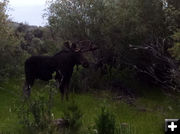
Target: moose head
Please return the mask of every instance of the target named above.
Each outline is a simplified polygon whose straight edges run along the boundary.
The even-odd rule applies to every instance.
[[[76,65],[81,65],[86,68],[89,66],[89,63],[87,59],[85,58],[84,53],[96,50],[97,48],[92,42],[88,40],[84,40],[84,41],[73,42],[70,46],[70,42],[68,42],[68,41],[64,43],[64,46],[70,50],[71,53],[72,51],[72,58],[74,61]]]

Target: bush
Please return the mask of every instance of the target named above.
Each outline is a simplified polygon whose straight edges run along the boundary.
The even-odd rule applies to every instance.
[[[32,93],[31,98],[27,99],[23,99],[20,106],[16,109],[19,119],[20,122],[24,128],[24,129],[34,133],[43,132],[49,134],[53,133],[56,131],[55,127],[53,123],[52,109],[54,92],[54,85],[51,84],[55,82],[50,82],[50,84],[46,87],[47,88],[42,90],[44,91],[38,90],[33,95]],[[49,92],[45,92],[46,89]]]
[[[175,43],[174,43],[173,47],[169,49],[169,50],[171,54],[176,60],[180,60],[180,28],[177,32],[176,31],[172,37]]]
[[[111,113],[104,107],[102,107],[101,110],[100,116],[99,114],[98,117],[96,121],[96,126],[98,134],[115,134],[115,116]]]
[[[77,104],[76,104],[74,100],[73,100],[68,104],[67,109],[64,110],[64,117],[62,117],[66,120],[68,120],[69,125],[66,132],[69,134],[78,134],[80,131],[80,129],[82,125],[82,119],[81,121],[82,117],[82,113],[79,108]]]
[[[16,76],[22,73],[23,69],[23,63],[26,57],[27,57],[27,53],[20,48],[19,43],[20,45],[20,41],[19,39],[15,37],[13,28],[10,26],[12,25],[9,20],[7,13],[6,15],[8,8],[8,0],[2,0],[4,1],[0,2],[0,66],[0,80],[4,80],[6,78],[13,77],[11,76]]]
[[[98,89],[106,87],[105,84],[107,81],[105,82],[103,77],[101,77],[100,71],[96,70],[96,71],[91,69],[90,67],[90,69],[86,69],[85,67],[85,69],[80,66],[79,66],[77,71],[77,68],[75,68],[73,73],[71,82],[71,86],[70,86],[73,91],[77,92],[88,91],[90,89]]]
[[[118,123],[118,125],[116,124],[115,115],[109,111],[104,106],[101,108],[101,112],[98,116],[95,123],[95,127],[97,131],[92,131],[91,129],[90,134],[135,134],[135,129],[126,123],[123,123],[119,125]]]
[[[70,40],[74,41],[88,39],[94,42],[100,49],[93,53],[97,60],[102,62],[108,70],[113,67],[116,69],[121,70],[117,67],[124,65],[126,69],[131,66],[142,80],[151,81],[150,83],[154,83],[159,86],[167,87],[171,89],[175,89],[175,84],[164,78],[168,76],[171,80],[171,74],[169,69],[159,70],[160,69],[167,65],[161,62],[167,59],[173,61],[166,50],[172,45],[172,42],[168,41],[171,34],[175,31],[179,24],[177,21],[179,14],[179,12],[169,6],[168,2],[153,0],[123,0],[119,1],[103,0],[88,0],[84,1],[80,0],[72,0],[66,1],[57,0],[53,1],[50,1],[47,9],[46,14],[52,34],[57,38],[64,40]],[[142,49],[146,51],[146,48],[154,48],[155,53],[151,52],[149,54],[145,52],[137,51],[138,53],[133,52],[129,49],[130,43],[134,46],[144,47],[144,45],[149,46]],[[90,84],[99,85],[99,80],[97,74],[93,77],[94,73],[89,73],[94,80],[90,79],[86,80],[87,83],[92,80]],[[172,55],[178,55],[179,44],[174,48],[176,52]],[[108,85],[107,82],[111,76],[107,76],[106,78],[105,86]],[[162,60],[159,60],[159,55],[161,56]],[[149,60],[153,57],[153,62]],[[158,67],[154,69],[154,65]],[[133,77],[136,79],[137,75]]]

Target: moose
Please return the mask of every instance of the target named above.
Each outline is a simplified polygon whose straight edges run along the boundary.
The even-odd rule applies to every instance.
[[[39,79],[44,81],[48,81],[53,78],[52,75],[54,72],[56,73],[55,78],[58,83],[60,92],[61,92],[62,100],[64,99],[64,93],[66,96],[67,101],[68,99],[68,90],[70,81],[73,71],[74,66],[77,65],[81,65],[85,68],[86,68],[90,65],[89,64],[88,60],[82,55],[86,52],[93,51],[97,49],[97,48],[93,43],[88,40],[84,40],[86,41],[81,41],[75,42],[70,45],[69,41],[64,43],[65,49],[64,49],[57,53],[53,56],[32,56],[25,61],[25,83],[23,89],[24,96],[28,98],[30,95],[31,91],[31,87],[33,86],[35,79]]]

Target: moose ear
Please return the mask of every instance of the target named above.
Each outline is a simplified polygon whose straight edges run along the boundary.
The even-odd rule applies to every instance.
[[[69,41],[65,41],[67,42],[64,42],[64,46],[69,49],[70,49],[70,46]]]

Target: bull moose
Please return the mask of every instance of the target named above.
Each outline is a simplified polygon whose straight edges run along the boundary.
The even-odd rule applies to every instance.
[[[86,68],[87,68],[89,64],[87,59],[83,56],[83,53],[90,51],[96,50],[97,48],[89,41],[80,41],[78,42],[72,43],[72,45],[71,46],[69,42],[65,42],[64,45],[67,49],[62,50],[54,55],[55,56],[32,56],[25,61],[25,82],[23,90],[25,96],[28,97],[30,96],[31,88],[33,86],[35,79],[39,79],[41,80],[48,81],[52,79],[52,75],[55,71],[56,75],[55,78],[56,80],[59,84],[59,89],[61,93],[62,99],[63,101],[64,97],[64,93],[65,94],[67,99],[68,99],[68,88],[73,71],[74,66],[77,65],[81,65]],[[83,46],[84,45],[86,47],[76,47],[79,45]]]

